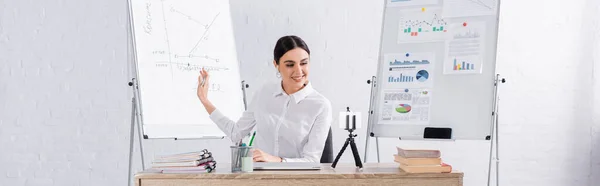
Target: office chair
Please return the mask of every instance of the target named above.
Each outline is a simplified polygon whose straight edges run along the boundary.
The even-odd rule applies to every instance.
[[[334,158],[333,158],[332,133],[331,127],[330,127],[327,139],[326,140],[325,144],[321,158],[320,163],[332,163]]]

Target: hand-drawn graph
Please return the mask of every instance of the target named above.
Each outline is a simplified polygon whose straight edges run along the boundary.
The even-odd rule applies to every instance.
[[[209,92],[208,99],[226,115],[233,119],[240,117],[243,110],[243,99],[233,28],[228,1],[216,0],[132,0],[132,10],[135,45],[142,106],[144,125],[165,126],[161,128],[147,128],[152,133],[171,136],[175,133],[178,137],[207,135],[214,136],[220,136],[224,135],[217,126],[213,124],[197,98],[198,78],[202,69],[208,70],[211,78],[207,84]],[[196,126],[190,129],[184,126]],[[167,125],[178,125],[176,127]]]
[[[169,59],[166,61],[156,61],[156,67],[170,68],[172,73],[172,69],[186,71],[198,71],[203,68],[207,68],[211,70],[226,70],[229,68],[215,66],[220,60],[218,56],[212,55],[205,51],[198,50],[202,45],[208,43],[211,28],[215,22],[219,17],[220,12],[212,13],[215,14],[209,17],[204,17],[204,22],[194,17],[175,7],[177,4],[169,4],[168,11],[164,1],[160,0],[160,10],[162,14],[161,18],[163,22],[165,43],[167,48],[167,51],[153,51],[153,54],[158,55],[165,55]],[[188,24],[195,24],[190,29],[202,34],[194,34],[190,41],[184,42],[179,39],[186,39],[179,36],[180,31],[172,31],[171,35],[169,32],[170,28],[179,28],[181,22],[185,22]],[[188,46],[188,51],[184,48],[174,49],[179,47]],[[173,42],[177,43],[178,47],[171,46]],[[177,20],[178,23],[171,23],[171,21],[167,21],[167,19],[174,21]],[[212,66],[207,64],[214,64]]]
[[[441,16],[441,12],[439,9],[431,8],[424,11],[421,9],[414,9],[410,10],[402,11],[399,23],[398,43],[428,42],[432,42],[444,40],[444,36],[447,31],[448,33],[448,23]]]

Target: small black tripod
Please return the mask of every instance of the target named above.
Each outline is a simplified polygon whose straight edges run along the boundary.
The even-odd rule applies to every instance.
[[[354,139],[357,135],[352,133],[356,128],[356,115],[352,115],[352,125],[350,128],[350,115],[346,115],[346,125],[345,130],[349,130],[349,135],[340,151],[336,157],[332,165],[332,168],[335,168],[341,156],[344,152],[348,145],[350,144],[352,152],[354,157],[355,163],[356,166],[362,169],[363,166],[356,146]],[[347,112],[350,112],[349,107],[347,107]]]

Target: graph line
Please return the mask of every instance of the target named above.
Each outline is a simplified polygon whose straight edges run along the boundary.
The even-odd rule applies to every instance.
[[[189,53],[192,54],[196,50],[200,43],[204,38],[210,29],[210,28],[213,24],[216,19],[219,15],[221,13],[217,13],[217,15],[213,18],[212,22],[208,25],[205,31],[202,36],[195,45]]]
[[[407,26],[413,27],[416,26],[420,26],[424,24],[428,25],[429,26],[433,26],[433,24],[444,25],[444,26],[448,24],[442,19],[438,18],[438,15],[436,14],[434,14],[434,16],[431,22],[425,21],[409,20],[405,21],[404,25]]]
[[[164,64],[177,65],[178,68],[188,67],[189,68],[199,68],[197,69],[203,68],[207,70],[208,71],[216,71],[229,70],[229,68],[223,67],[213,66],[203,65],[199,65],[187,63],[177,62],[161,61],[157,61],[154,63],[159,64]]]
[[[174,12],[179,14],[189,19],[190,20],[191,20],[206,28],[209,26],[207,25],[202,23],[196,19],[193,18],[193,17],[186,14],[172,7],[171,8],[171,12]]]
[[[171,62],[171,49],[170,45],[169,36],[168,32],[167,25],[166,17],[164,9],[164,1],[161,1],[162,10],[164,26],[165,30],[166,40],[168,50],[169,62]],[[171,73],[171,77],[172,79],[174,78],[173,73],[173,68],[171,65],[170,69]]]

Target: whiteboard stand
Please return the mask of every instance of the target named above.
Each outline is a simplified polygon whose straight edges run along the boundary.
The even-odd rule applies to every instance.
[[[132,87],[133,91],[132,104],[131,123],[130,134],[130,141],[129,148],[130,146],[129,152],[128,185],[132,184],[131,183],[132,169],[132,162],[134,143],[134,132],[136,123],[137,123],[138,129],[139,145],[142,165],[142,169],[145,170],[144,155],[143,150],[141,130],[140,122],[135,122],[140,120],[137,110],[137,103],[138,105],[137,98],[137,85],[136,80],[134,77],[131,82],[127,84]]]
[[[137,122],[138,130],[139,144],[142,169],[145,170],[145,160],[143,150],[143,146],[141,122],[141,112],[138,112],[138,108],[142,108],[140,106],[139,97],[137,75],[137,56],[135,48],[136,48],[135,44],[134,39],[135,34],[133,24],[133,16],[131,10],[132,5],[130,0],[127,0],[127,8],[128,18],[127,25],[130,29],[127,35],[128,36],[127,40],[128,44],[127,48],[128,62],[130,59],[134,63],[130,63],[135,70],[135,75],[128,84],[128,85],[132,87],[132,103],[131,120],[130,135],[129,154],[128,177],[128,186],[131,185],[132,179],[131,180],[132,174],[133,162],[134,134],[135,126]],[[128,74],[132,71],[128,69]]]
[[[374,137],[374,134],[371,129],[372,125],[370,124],[372,119],[373,111],[374,93],[376,89],[377,84],[376,83],[377,79],[376,76],[372,76],[372,80],[367,80],[367,84],[371,84],[370,100],[369,109],[369,113],[367,130],[366,139],[366,144],[364,156],[364,163],[367,163],[367,159],[369,150],[369,145],[370,137]],[[377,160],[378,164],[380,162],[379,149],[378,137],[375,137],[376,143],[377,156]]]
[[[491,134],[492,134],[490,138],[491,138],[489,159],[488,170],[488,180],[487,185],[489,186],[491,181],[491,171],[492,161],[496,161],[496,186],[500,185],[499,184],[499,137],[498,133],[499,123],[498,124],[499,118],[499,109],[498,103],[499,99],[498,92],[498,84],[500,83],[504,83],[506,82],[505,78],[500,79],[500,75],[498,74],[497,73],[494,84],[495,88],[494,93],[494,99],[495,97],[493,104],[495,112],[492,113],[493,119],[493,125]],[[492,156],[495,149],[495,157]]]
[[[144,123],[143,116],[143,110],[139,85],[138,54],[137,56],[135,33],[133,9],[132,0],[127,0],[127,6],[128,20],[125,25],[129,28],[127,34],[127,56],[128,54],[127,65],[132,65],[133,71],[128,68],[128,72],[132,78],[128,85],[132,87],[132,94],[133,92],[132,101],[131,121],[130,134],[129,155],[128,180],[128,185],[131,185],[132,180],[133,156],[135,126],[137,125],[141,161],[143,170],[145,170],[145,161],[143,149],[143,139],[149,139],[148,135],[143,134],[143,127]],[[203,139],[224,139],[224,136],[203,136],[199,138],[182,138],[180,139],[171,137],[165,138],[158,138],[154,137],[151,139],[170,139],[179,140],[184,139],[188,140]],[[244,82],[246,81],[241,81],[244,110],[247,108],[246,101],[246,89],[250,86]]]

